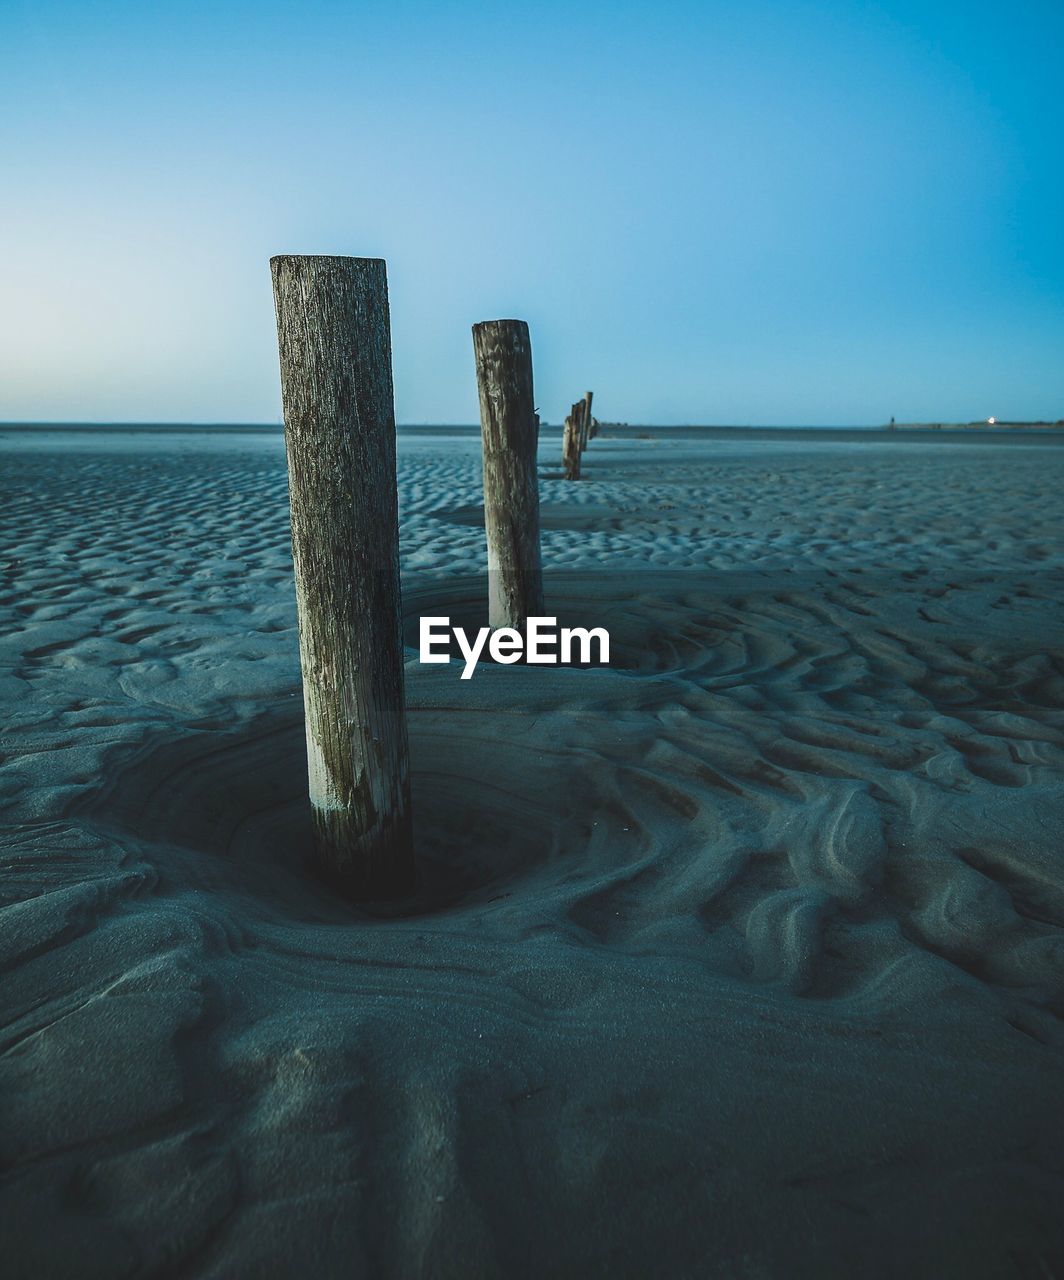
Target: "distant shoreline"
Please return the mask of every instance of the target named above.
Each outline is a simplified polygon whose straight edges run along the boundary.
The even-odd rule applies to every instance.
[[[999,430],[1064,430],[1064,419],[1055,421],[1020,421],[996,420],[993,424],[983,421],[963,423],[901,423],[887,426],[886,430],[974,430],[984,432],[991,432]]]
[[[992,449],[1033,447],[1056,448],[1064,447],[1064,423],[941,424],[931,423],[840,427],[811,426],[669,425],[614,424],[602,422],[597,444],[643,449],[710,446],[715,443],[724,448],[764,448],[776,444],[792,446],[890,449],[955,447]],[[284,449],[283,427],[279,424],[83,423],[0,423],[0,438],[10,450],[49,448],[65,440],[69,449],[209,448],[241,451],[252,448]],[[396,431],[400,449],[439,445],[449,441],[474,447],[480,444],[479,424],[399,424]],[[539,437],[546,457],[561,444],[562,426],[544,422]]]

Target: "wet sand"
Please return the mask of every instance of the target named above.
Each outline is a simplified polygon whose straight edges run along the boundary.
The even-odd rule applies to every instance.
[[[611,670],[482,666],[472,678],[415,660],[418,615],[441,612],[470,627],[486,623],[478,439],[468,432],[401,432],[399,448],[408,698],[422,886],[414,900],[367,914],[339,901],[305,873],[309,823],[281,432],[3,431],[0,518],[0,802],[4,807],[0,901],[0,1251],[7,1276],[735,1277],[1046,1276],[1064,1272],[1064,580],[1064,436],[802,432],[706,435],[632,428],[593,442],[579,484],[561,481],[556,434],[543,436],[542,494],[547,600],[564,622],[610,627]]]

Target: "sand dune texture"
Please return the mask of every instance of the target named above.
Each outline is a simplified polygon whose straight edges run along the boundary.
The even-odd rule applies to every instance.
[[[6,433],[3,451],[0,800],[5,808],[0,895],[0,1269],[6,1277],[736,1277],[1047,1277],[1064,1274],[1064,439],[598,439],[577,485],[556,479],[554,439],[544,441],[543,519],[548,602],[565,621],[611,628],[612,670],[483,667],[466,683],[456,667],[406,666],[422,888],[415,902],[369,914],[342,904],[303,873],[308,820],[282,439],[278,433]],[[411,647],[423,611],[482,626],[486,617],[477,440],[426,434],[400,439],[404,589]]]

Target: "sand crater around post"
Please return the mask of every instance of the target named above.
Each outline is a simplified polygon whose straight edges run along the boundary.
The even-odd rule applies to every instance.
[[[418,893],[403,902],[355,905],[352,922],[402,918],[501,900],[511,879],[536,875],[578,877],[589,830],[606,814],[592,777],[574,752],[528,750],[518,717],[521,709],[582,693],[569,677],[552,680],[546,671],[514,670],[507,676],[515,714],[514,733],[503,735],[474,692],[454,682],[456,668],[437,674],[410,660],[407,675],[420,704],[411,714],[414,795],[421,872]],[[125,836],[203,856],[196,879],[200,884],[260,897],[266,905],[285,910],[347,914],[349,905],[336,901],[328,884],[315,894],[310,810],[307,801],[303,716],[286,706],[231,729],[216,724],[142,743],[134,752],[120,751],[109,761],[107,782],[75,805],[72,811]],[[655,576],[645,598],[632,594],[632,582],[573,572],[552,579],[552,599],[561,615],[575,624],[596,625],[609,618],[615,634],[613,672],[681,671],[685,661],[702,669],[735,621],[699,616],[707,601],[688,575]],[[409,590],[405,609],[407,642],[415,645],[419,616],[446,610],[457,625],[484,626],[486,579],[475,574]],[[452,702],[445,712],[426,704],[423,688]],[[502,667],[492,673],[491,710],[496,710]],[[668,632],[669,609],[683,633]]]

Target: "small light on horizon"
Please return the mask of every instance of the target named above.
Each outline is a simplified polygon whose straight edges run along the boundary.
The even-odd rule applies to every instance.
[[[995,425],[996,421],[995,417],[992,416],[987,419],[988,425]]]

